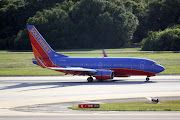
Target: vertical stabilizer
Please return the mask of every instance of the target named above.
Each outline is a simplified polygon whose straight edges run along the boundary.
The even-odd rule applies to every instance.
[[[44,61],[43,65],[44,64],[49,67],[54,65],[52,61],[51,60],[55,57],[67,57],[67,56],[60,54],[56,53],[49,45],[37,30],[33,25],[28,25],[27,27],[29,35],[31,42],[32,47],[34,54],[36,60],[37,56],[40,60]],[[42,68],[44,66],[41,66],[40,62],[39,64]]]
[[[102,49],[103,55],[104,57],[108,57],[104,49]]]

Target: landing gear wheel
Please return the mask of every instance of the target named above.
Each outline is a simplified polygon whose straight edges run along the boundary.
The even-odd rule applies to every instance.
[[[145,82],[148,82],[150,80],[149,77],[147,77]]]
[[[93,78],[92,77],[88,77],[87,80],[89,82],[93,82]]]

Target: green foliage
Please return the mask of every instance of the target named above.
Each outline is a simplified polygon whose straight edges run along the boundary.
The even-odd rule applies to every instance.
[[[17,36],[14,41],[14,48],[17,50],[26,50],[32,48],[31,45],[30,40],[27,38],[29,37],[28,34],[27,29],[23,29],[25,30],[20,30],[18,34],[17,35]]]
[[[49,44],[55,49],[57,49],[68,48],[67,41],[69,37],[72,37],[69,34],[72,32],[70,28],[69,27],[71,23],[69,19],[68,14],[66,11],[59,8],[61,6],[59,6],[49,10],[43,10],[43,12],[37,12],[35,16],[28,19],[27,24],[34,25],[35,25],[42,34]]]
[[[179,19],[180,17],[180,1],[178,0],[153,0],[148,3],[148,7],[147,18],[149,30],[151,30],[156,31],[160,29],[163,30],[167,28],[170,24],[176,24],[180,23]]]
[[[171,25],[167,27],[170,29],[180,29],[180,24],[174,24],[176,25]]]
[[[78,45],[79,44],[80,44],[80,48],[110,48],[121,47],[123,46],[130,41],[135,30],[137,25],[137,19],[131,12],[127,12],[122,2],[120,1],[113,1],[111,2],[103,0],[82,0],[76,4],[73,9],[70,13],[70,17],[72,21],[75,25],[75,33],[78,37],[76,40]]]
[[[147,15],[147,2],[145,2],[138,0],[123,0],[123,2],[127,10],[131,12],[136,16],[137,16],[137,17],[139,21],[139,25],[138,25],[133,37],[132,41],[130,42],[135,43],[137,43],[141,41],[142,39],[143,38],[144,38],[146,34],[145,33],[146,30],[145,27],[146,24],[143,23],[147,22],[145,20],[147,19],[145,19]]]
[[[46,39],[51,46],[55,49],[74,48],[114,48],[121,47],[129,43],[132,38],[134,32],[136,28],[138,21],[136,17],[131,12],[127,12],[122,2],[118,1],[109,2],[104,0],[81,0],[75,4],[71,1],[65,1],[61,4],[59,4],[55,7],[49,10],[43,10],[42,12],[38,11],[35,16],[28,19],[27,24],[35,25],[42,34]],[[22,43],[27,43],[28,37],[27,32],[20,31],[17,36],[15,41],[16,43],[15,48],[18,49],[21,44],[23,49],[24,44]],[[26,45],[26,49],[30,49],[32,48]]]
[[[169,26],[175,24],[179,24],[180,22],[180,1],[178,0],[150,0],[147,5],[145,9],[146,11],[142,22],[140,19],[140,25],[143,25],[138,27],[142,30],[138,31],[137,29],[136,34],[138,33],[139,35],[140,36],[136,38],[140,39],[137,41],[139,41],[146,37],[148,32],[150,31],[154,31],[163,30],[167,28]]]
[[[0,0],[0,45],[0,49],[31,49],[31,48],[27,32],[26,25],[31,24],[35,25],[49,43],[54,49],[79,48],[116,48],[123,47],[135,43],[139,43],[150,34],[154,31],[164,30],[167,28],[172,29],[179,28],[178,26],[180,22],[180,0],[52,0],[54,1],[46,0]],[[168,43],[162,40],[161,42]],[[172,49],[176,49],[178,48],[170,48]],[[149,44],[153,44],[152,42]],[[178,46],[172,45],[176,47]],[[165,48],[161,49],[164,50]]]
[[[141,2],[140,2],[136,0],[123,0],[127,9],[131,11],[137,16],[139,21],[139,25],[137,28],[136,32],[134,33],[134,37],[133,42],[140,42],[143,38],[147,37],[147,33],[150,31],[154,31],[163,30],[167,28],[169,26],[175,24],[179,24],[180,22],[180,1],[178,0],[149,0]]]
[[[40,11],[46,8],[54,6],[55,4],[62,1],[63,0],[52,0],[54,1],[46,0],[0,0],[0,7],[1,5],[0,12],[0,27],[1,25],[0,33],[0,37],[1,41],[5,41],[3,43],[7,42],[7,39],[12,39],[10,40],[14,41],[14,36],[16,36],[18,32],[26,27],[26,21],[27,21],[29,17],[34,16],[34,15],[38,10]],[[0,49],[13,49],[15,48],[8,45],[10,44],[4,44]],[[19,48],[22,49],[24,48]],[[23,46],[22,44],[21,46]]]
[[[148,37],[143,40],[142,50],[151,50],[158,51],[162,50],[167,51],[167,50],[174,51],[179,51],[180,49],[179,44],[180,46],[180,29],[179,29],[175,27],[175,29],[169,29],[169,28],[163,31],[153,32],[152,31],[148,33]]]

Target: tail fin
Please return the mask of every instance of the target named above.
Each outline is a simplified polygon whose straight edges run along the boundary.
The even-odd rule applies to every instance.
[[[55,57],[67,57],[67,56],[60,54],[56,53],[49,45],[37,30],[33,25],[28,25],[27,27],[29,34],[29,35],[31,42],[32,47],[34,54],[36,60],[37,56],[40,60],[44,60],[45,61],[44,65],[45,64],[50,67],[50,65],[51,67],[53,63],[52,63],[51,59]]]
[[[104,57],[108,57],[104,49],[102,49],[103,55]]]

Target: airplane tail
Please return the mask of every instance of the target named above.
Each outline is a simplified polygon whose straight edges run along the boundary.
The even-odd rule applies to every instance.
[[[55,66],[55,65],[52,61],[53,58],[60,57],[67,57],[67,56],[60,54],[56,53],[49,45],[46,41],[41,35],[36,28],[32,25],[28,25],[27,27],[31,43],[34,54],[36,60],[38,60],[38,59],[42,61],[44,65],[47,65],[45,66],[50,67]],[[38,62],[40,66],[44,68],[44,66],[42,66],[40,62]]]

